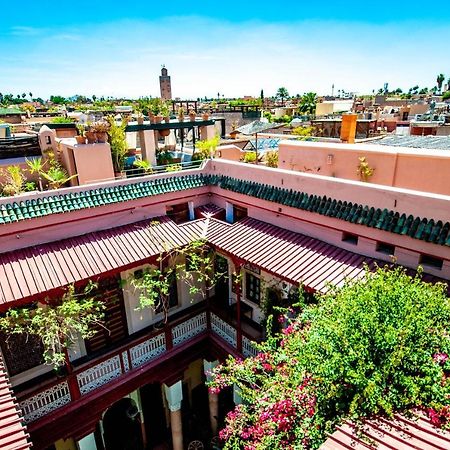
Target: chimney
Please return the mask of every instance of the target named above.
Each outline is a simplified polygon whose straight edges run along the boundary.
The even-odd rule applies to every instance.
[[[357,114],[346,114],[342,116],[342,121],[340,137],[341,141],[345,143],[354,143],[355,141],[356,132],[357,118]]]

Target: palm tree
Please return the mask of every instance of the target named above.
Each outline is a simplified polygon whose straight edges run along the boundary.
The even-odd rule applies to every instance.
[[[286,88],[284,87],[280,87],[277,92],[276,95],[277,98],[281,99],[282,103],[283,107],[284,105],[284,99],[288,98],[289,96],[289,94]]]
[[[28,94],[30,98],[31,101],[33,96],[33,95],[30,91],[29,94]]]
[[[299,112],[300,112],[304,114],[313,115],[315,115],[317,99],[317,97],[316,93],[310,92],[305,94],[304,95],[300,101]]]
[[[438,75],[436,81],[437,81],[437,85],[439,92],[441,92],[443,81],[444,83],[445,77],[442,73]]]

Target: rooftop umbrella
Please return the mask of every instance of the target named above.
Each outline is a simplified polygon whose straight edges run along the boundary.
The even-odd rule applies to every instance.
[[[259,119],[248,124],[242,126],[236,129],[239,133],[246,135],[255,135],[255,140],[256,164],[258,161],[258,133],[271,129],[277,126],[276,124],[265,122],[260,121]]]

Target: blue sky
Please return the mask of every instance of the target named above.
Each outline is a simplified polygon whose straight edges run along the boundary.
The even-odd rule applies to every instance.
[[[368,93],[388,82],[390,86],[406,89],[416,84],[429,87],[434,85],[437,73],[443,72],[450,78],[450,59],[447,55],[447,44],[450,40],[450,10],[433,2],[428,8],[415,2],[397,2],[380,6],[373,3],[351,1],[319,2],[286,2],[222,1],[153,1],[72,3],[41,0],[22,2],[19,7],[12,2],[2,6],[2,21],[0,27],[0,93],[32,92],[37,96],[85,94],[124,96],[159,95],[158,76],[162,64],[166,65],[171,76],[174,96],[195,98],[220,94],[227,96],[258,95],[262,88],[266,95],[273,95],[278,87],[285,86],[292,95],[312,90],[322,94],[329,93],[334,82],[335,88]]]

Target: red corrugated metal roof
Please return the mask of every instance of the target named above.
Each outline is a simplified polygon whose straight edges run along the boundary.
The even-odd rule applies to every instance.
[[[450,450],[450,432],[445,430],[435,428],[423,414],[419,414],[418,419],[409,419],[399,415],[395,415],[393,419],[378,419],[365,422],[363,429],[357,432],[354,425],[350,423],[346,423],[340,426],[336,430],[320,448],[320,450],[433,450]]]
[[[101,231],[7,253],[0,255],[0,304],[5,304],[68,285],[68,284],[97,276],[103,273],[141,262],[171,247],[186,244],[195,239],[204,238],[219,249],[295,283],[301,283],[310,288],[322,292],[327,289],[327,282],[340,286],[346,277],[352,279],[364,275],[364,263],[372,268],[376,260],[337,247],[319,240],[250,218],[231,224],[211,218],[196,220],[179,225],[165,217]]]
[[[81,236],[11,252],[0,255],[0,303],[7,303],[51,290],[138,262],[158,254],[169,246],[185,245],[203,231],[204,223],[191,222],[182,227],[167,218],[159,218],[152,221],[143,222],[91,233]]]
[[[0,354],[0,449],[5,450],[22,450],[29,449],[31,445],[28,441],[28,436],[25,427],[22,423],[21,414],[18,408],[12,391],[9,382],[7,374],[4,367],[3,361]]]
[[[278,274],[291,281],[300,283],[318,291],[325,291],[327,283],[341,285],[346,277],[350,279],[364,275],[364,263],[371,267],[376,263],[374,259],[353,253],[316,239],[297,233],[251,218],[247,218],[232,225],[215,226],[211,225],[208,234],[208,241],[219,248],[270,272]],[[216,224],[216,220],[211,220],[212,224]]]

